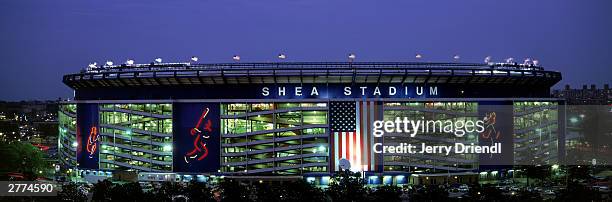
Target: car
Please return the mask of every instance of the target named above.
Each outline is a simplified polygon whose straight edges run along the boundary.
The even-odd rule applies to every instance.
[[[469,186],[464,184],[462,185],[460,185],[458,189],[460,192],[468,192],[469,190]]]
[[[601,192],[606,192],[604,193],[610,192],[610,188],[607,186],[593,186],[592,188]]]

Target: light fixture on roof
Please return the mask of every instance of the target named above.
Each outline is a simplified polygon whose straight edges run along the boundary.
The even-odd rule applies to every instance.
[[[196,62],[200,59],[198,57],[194,56],[192,56],[191,59],[192,62]]]
[[[239,55],[234,55],[232,58],[233,60],[237,62],[241,60],[239,59],[241,59]]]
[[[526,58],[524,61],[523,65],[527,65],[531,64],[531,59],[530,58]]]
[[[356,59],[356,55],[354,53],[350,53],[348,56],[349,61],[351,62],[355,60]]]
[[[126,62],[127,65],[133,65],[134,64],[134,60],[132,59],[128,59]]]
[[[111,61],[106,61],[105,65],[106,64],[108,66],[113,66],[113,62]]]
[[[506,63],[513,63],[514,62],[514,58],[511,57],[506,59]]]
[[[281,54],[278,55],[278,58],[282,60],[282,59],[286,59],[287,56],[286,55],[281,53]]]
[[[491,56],[487,56],[486,58],[485,56],[484,63],[490,63],[492,58]]]
[[[162,58],[159,57],[154,60],[156,63],[162,63]]]
[[[92,69],[97,68],[97,63],[95,62],[91,63],[87,66]]]
[[[422,57],[422,55],[417,53],[415,56],[416,59],[421,59]]]
[[[538,66],[539,64],[539,60],[533,60],[533,64],[534,66]]]
[[[460,56],[458,55],[454,55],[453,58],[455,60],[459,60],[460,58]]]

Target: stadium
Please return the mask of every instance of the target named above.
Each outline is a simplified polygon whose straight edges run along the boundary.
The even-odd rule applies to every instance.
[[[63,82],[74,90],[74,100],[63,102],[60,108],[60,136],[58,144],[63,167],[82,176],[110,177],[119,172],[136,171],[140,181],[214,181],[220,178],[253,179],[277,179],[302,178],[318,185],[326,185],[334,172],[346,169],[363,173],[369,184],[439,183],[450,180],[468,182],[497,175],[501,170],[510,175],[514,165],[556,164],[564,159],[564,128],[562,100],[550,98],[550,88],[562,79],[559,72],[549,71],[535,64],[499,63],[325,62],[230,63],[210,64],[153,62],[149,64],[136,64],[132,62],[120,65],[107,64],[99,67],[93,64],[79,73],[64,75]],[[372,125],[375,120],[393,120],[397,117],[459,121],[477,121],[486,117],[495,128],[487,134],[472,132],[461,137],[441,134],[423,134],[412,137],[397,133],[388,133],[380,138],[373,135]],[[464,154],[436,155],[401,153],[375,153],[372,148],[377,142],[385,145],[416,144],[454,144],[458,142],[468,145],[502,144],[506,149],[500,155]]]

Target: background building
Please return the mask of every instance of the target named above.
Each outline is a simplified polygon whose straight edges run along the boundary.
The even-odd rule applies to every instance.
[[[569,85],[565,85],[564,89],[560,90],[553,90],[552,94],[553,97],[565,99],[568,105],[605,105],[612,104],[612,89],[609,88],[609,84],[605,84],[601,89],[596,88],[596,85],[592,85],[587,89],[587,85],[583,85],[581,89],[571,89]]]
[[[612,162],[612,127],[612,89],[609,88],[609,84],[605,84],[602,88],[596,88],[595,84],[587,88],[587,85],[583,85],[581,89],[572,89],[568,84],[561,90],[554,90],[552,94],[555,97],[563,100],[567,103],[566,110],[566,115],[567,131],[565,140],[566,150],[566,163],[574,165],[607,165]]]

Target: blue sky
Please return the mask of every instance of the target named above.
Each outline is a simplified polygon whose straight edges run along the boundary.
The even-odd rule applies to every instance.
[[[198,55],[202,62],[231,62],[231,55],[239,54],[244,62],[260,62],[273,61],[279,52],[287,54],[289,61],[345,61],[347,52],[357,53],[357,61],[414,61],[415,52],[424,55],[422,60],[439,62],[452,61],[452,55],[459,54],[462,62],[480,62],[489,54],[495,62],[511,56],[520,61],[527,57],[538,59],[546,69],[562,71],[564,78],[557,87],[566,84],[575,85],[612,83],[612,11],[612,1],[606,0],[569,1],[565,0],[500,0],[496,1],[474,0],[404,0],[400,1],[342,0],[227,0],[221,1],[199,0],[164,1],[160,0],[112,0],[98,1],[68,0],[3,0],[0,4],[0,100],[20,100],[68,98],[73,92],[61,82],[61,75],[78,71],[94,60],[100,63],[110,60],[120,63],[131,57],[141,63],[149,63],[156,57],[162,57],[166,61],[186,61],[192,55]]]

